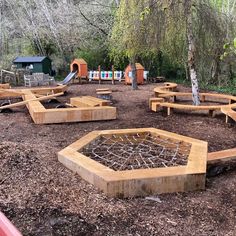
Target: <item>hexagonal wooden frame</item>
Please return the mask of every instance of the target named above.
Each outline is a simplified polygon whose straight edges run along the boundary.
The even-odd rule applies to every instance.
[[[142,196],[160,193],[180,192],[205,189],[205,180],[208,146],[207,142],[202,141],[153,128],[142,128],[140,129],[131,129],[115,130],[95,131],[91,132],[74,143],[62,150],[58,154],[58,160],[71,170],[79,174],[82,178],[104,191],[106,195],[114,197],[127,197]],[[180,166],[161,168],[145,169],[141,169],[122,171],[115,171],[99,163],[80,153],[79,150],[101,135],[123,134],[142,133],[149,132],[153,135],[157,135],[180,141],[186,142],[191,144],[191,150],[188,158],[188,162],[186,166]]]

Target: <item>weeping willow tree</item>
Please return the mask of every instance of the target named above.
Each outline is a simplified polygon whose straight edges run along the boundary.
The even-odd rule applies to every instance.
[[[132,88],[137,90],[137,83],[135,62],[137,61],[139,57],[149,52],[149,44],[146,37],[148,33],[145,27],[145,22],[140,18],[141,14],[144,10],[149,11],[145,6],[146,1],[128,0],[121,0],[116,16],[110,40],[110,54],[114,61],[121,61],[128,57],[132,70]]]
[[[196,105],[200,105],[198,84],[199,78],[208,77],[212,73],[216,77],[219,72],[219,62],[221,53],[221,49],[226,36],[225,28],[227,23],[225,15],[215,6],[211,0],[186,0],[182,1],[178,0],[174,1],[168,0],[130,0],[132,1],[122,0],[116,17],[111,37],[111,54],[115,60],[127,56],[131,62],[138,57],[160,51],[164,52],[172,61],[186,68],[186,77],[190,78],[192,83],[193,103]]]

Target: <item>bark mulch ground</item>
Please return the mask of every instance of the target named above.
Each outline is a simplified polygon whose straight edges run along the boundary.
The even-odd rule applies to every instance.
[[[151,84],[140,86],[138,91],[132,91],[130,87],[119,84],[115,85],[82,84],[84,85],[72,85],[66,97],[59,98],[60,102],[65,102],[69,97],[85,95],[96,95],[95,89],[99,87],[113,88],[113,105],[118,108],[118,120],[110,121],[63,124],[37,125],[33,123],[26,108],[19,108],[13,113],[0,115],[0,208],[24,235],[41,236],[58,236],[62,235],[69,236],[92,235],[149,235],[216,235],[236,235],[236,170],[234,162],[229,162],[220,169],[219,174],[211,173],[207,179],[206,190],[186,193],[164,194],[158,195],[158,201],[154,201],[143,198],[123,199],[108,198],[100,191],[67,169],[57,161],[57,152],[89,132],[94,130],[124,128],[154,127],[208,141],[209,145],[209,151],[214,151],[236,147],[236,124],[225,124],[223,115],[218,115],[213,119],[204,114],[178,111],[167,118],[163,112],[153,113],[148,108],[148,99],[153,96],[153,88],[158,84]],[[189,88],[180,87],[181,90],[189,90]]]

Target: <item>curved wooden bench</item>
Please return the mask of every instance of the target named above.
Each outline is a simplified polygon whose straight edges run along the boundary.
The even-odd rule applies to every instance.
[[[175,83],[166,82],[165,81],[164,86],[162,86],[154,88],[155,95],[158,96],[160,94],[171,92],[172,92],[177,88],[177,84]]]
[[[228,122],[228,117],[229,117],[236,121],[236,112],[232,109],[236,107],[236,97],[231,95],[222,94],[208,93],[200,93],[200,98],[202,102],[206,101],[227,103],[228,104],[210,105],[203,105],[197,106],[193,105],[181,104],[173,103],[175,102],[177,97],[192,97],[192,93],[180,92],[175,92],[172,90],[177,88],[177,84],[173,83],[169,83],[167,82],[162,86],[154,88],[155,96],[160,99],[160,98],[164,99],[164,101],[158,100],[153,99],[155,98],[151,98],[149,101],[149,107],[154,111],[158,111],[158,108],[163,107],[167,108],[167,115],[170,115],[172,109],[191,110],[195,111],[208,110],[210,115],[212,116],[214,115],[214,111],[218,110],[225,114],[226,116],[226,122]],[[173,98],[173,102],[169,102],[171,98]],[[215,101],[211,99],[213,98],[218,99]],[[221,100],[223,101],[218,101],[219,100]]]
[[[236,112],[233,111],[232,108],[236,108],[236,104],[228,105],[212,105],[202,106],[188,105],[172,103],[164,102],[162,103],[156,104],[161,107],[166,107],[167,109],[167,115],[170,115],[171,110],[170,109],[188,110],[195,111],[209,111],[209,115],[212,116],[214,111],[218,110],[222,112],[222,109],[224,109],[228,111],[227,115],[231,117],[236,121]]]

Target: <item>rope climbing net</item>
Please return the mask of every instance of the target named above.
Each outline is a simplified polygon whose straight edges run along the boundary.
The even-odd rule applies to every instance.
[[[153,168],[177,166],[183,165],[187,165],[188,158],[191,148],[191,144],[173,139],[153,134],[149,132],[142,133],[109,135],[102,135],[97,138],[87,145],[82,148],[79,152],[88,157],[116,171]]]

